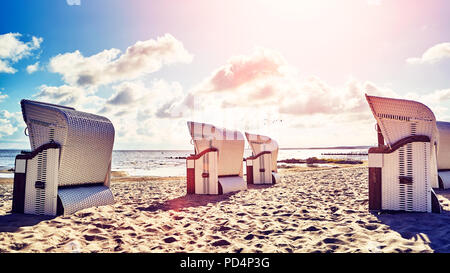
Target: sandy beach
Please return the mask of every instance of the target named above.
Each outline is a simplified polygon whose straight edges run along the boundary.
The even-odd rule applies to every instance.
[[[368,211],[367,166],[346,166],[341,168],[311,168],[305,169],[291,168],[281,170],[282,182],[276,185],[252,186],[246,191],[218,196],[185,195],[185,178],[142,178],[128,177],[124,174],[116,174],[111,187],[117,202],[113,205],[86,209],[69,216],[52,217],[11,214],[12,184],[7,178],[0,181],[0,252],[297,252],[450,252],[450,190],[436,192],[445,211],[441,214],[421,213],[373,214]]]

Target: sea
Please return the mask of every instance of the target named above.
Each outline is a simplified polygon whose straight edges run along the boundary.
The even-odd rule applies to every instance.
[[[131,176],[158,176],[165,177],[186,175],[185,157],[189,156],[194,151],[186,150],[114,150],[112,156],[112,171],[125,171]],[[311,157],[324,158],[355,160],[367,160],[367,155],[368,147],[347,147],[343,148],[292,148],[279,150],[278,160],[289,159],[306,159]],[[14,174],[10,173],[1,172],[7,170],[14,168],[14,162],[15,156],[22,150],[0,150],[0,178],[12,178]],[[243,157],[247,157],[251,155],[251,150],[246,149]]]

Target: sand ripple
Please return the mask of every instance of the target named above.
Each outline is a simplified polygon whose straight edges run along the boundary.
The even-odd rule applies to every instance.
[[[0,184],[0,252],[222,252],[450,252],[450,191],[439,191],[439,198],[446,211],[442,214],[405,213],[393,214],[372,214],[367,211],[367,167],[354,167],[341,169],[301,172],[284,172],[282,183],[272,186],[251,186],[247,191],[220,196],[185,196],[185,180],[160,180],[112,183],[112,190],[116,198],[116,204],[83,210],[69,216],[49,217],[10,214],[12,193],[12,184]]]

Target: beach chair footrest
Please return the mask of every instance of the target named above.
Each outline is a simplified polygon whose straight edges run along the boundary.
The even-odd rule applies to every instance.
[[[58,196],[61,201],[62,208],[63,210],[63,214],[71,214],[82,209],[88,208],[90,207],[114,204],[114,198],[110,188],[103,185],[96,185],[94,186],[66,187],[60,187],[58,190]]]
[[[274,172],[272,172],[272,183],[275,184],[279,183],[281,182],[281,178],[279,174]]]
[[[446,171],[440,171],[438,172],[439,178],[439,188],[442,189],[449,189],[450,187],[450,170]]]
[[[243,178],[239,176],[232,176],[228,177],[220,177],[218,178],[220,186],[221,186],[223,195],[224,194],[236,191],[245,190],[247,189],[247,185]]]

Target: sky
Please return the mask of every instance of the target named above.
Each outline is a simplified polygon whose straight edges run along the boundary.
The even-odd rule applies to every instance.
[[[268,135],[277,140],[281,147],[317,147],[365,145],[376,145],[375,122],[363,94],[418,100],[429,106],[439,120],[450,120],[450,2],[443,0],[318,0],[314,1],[270,0],[192,0],[188,1],[48,0],[37,1],[3,0],[0,4],[0,149],[28,149],[29,143],[24,131],[26,126],[21,116],[20,99],[30,99],[71,106],[79,110],[107,116],[116,128],[115,149],[192,149],[186,122],[190,120],[211,123],[217,126]]]

